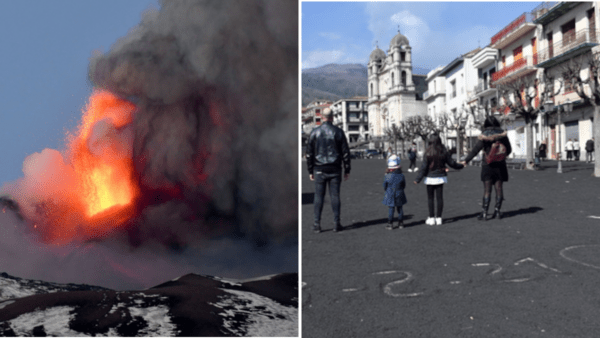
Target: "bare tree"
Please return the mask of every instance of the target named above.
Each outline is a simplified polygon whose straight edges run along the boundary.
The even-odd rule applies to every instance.
[[[457,140],[456,141],[457,156],[457,160],[460,160],[461,153],[463,146],[463,141],[466,137],[466,128],[470,112],[468,108],[463,105],[460,109],[453,110],[445,114],[445,124],[448,130],[455,132]]]
[[[577,94],[584,102],[592,105],[594,110],[593,117],[593,126],[594,148],[596,152],[600,147],[600,83],[599,79],[600,73],[600,53],[593,53],[586,56],[577,61],[571,60],[562,67],[562,76],[565,82],[570,83]],[[595,162],[593,175],[600,178],[600,162],[596,158]],[[585,79],[581,76],[581,69],[584,64],[589,65],[589,70]]]
[[[534,101],[538,94],[538,80],[533,77],[522,77],[510,82],[497,86],[503,101],[503,107],[509,107],[511,112],[524,119],[526,126],[526,169],[534,170],[533,153],[533,130],[532,126],[540,112],[539,105],[536,108]]]
[[[386,128],[384,131],[389,140],[394,142],[394,153],[398,155],[397,148],[397,141],[404,141],[404,140],[406,136],[402,127],[398,126],[394,123],[390,128]]]
[[[407,118],[404,122],[408,130],[408,134],[415,137],[419,136],[423,141],[427,141],[428,136],[433,133],[441,133],[442,129],[436,122],[433,118],[427,115],[426,116],[416,115]]]

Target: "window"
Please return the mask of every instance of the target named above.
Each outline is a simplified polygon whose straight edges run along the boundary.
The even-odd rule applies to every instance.
[[[402,72],[401,84],[404,86],[406,86],[406,73],[407,72],[403,71]]]
[[[548,33],[546,37],[547,37],[548,45],[548,58],[552,58],[553,56],[553,35],[551,31],[550,33]]]
[[[453,98],[457,96],[456,91],[456,81],[454,80],[450,83],[451,85],[451,98]]]
[[[572,78],[566,78],[568,79],[564,79],[564,94],[570,93],[574,91],[575,89],[574,87]]]
[[[513,63],[514,63],[519,60],[522,59],[522,46],[520,46],[513,50]]]
[[[374,95],[373,90],[373,83],[371,83],[370,86],[370,96],[373,96]]]
[[[595,10],[596,9],[592,8],[591,9],[587,11],[588,22],[589,26],[590,40],[591,42],[595,42],[597,41],[596,37],[595,18]]]
[[[502,59],[502,67],[504,68],[506,65],[506,58],[503,54]]]
[[[563,46],[566,46],[570,44],[575,41],[575,19],[574,19],[561,26],[561,29],[563,37]]]
[[[395,85],[394,80],[394,74],[392,71],[391,76],[391,81],[392,87]]]
[[[401,58],[401,61],[406,61],[405,58],[406,54],[405,56],[406,53],[405,52],[401,52],[400,54]]]

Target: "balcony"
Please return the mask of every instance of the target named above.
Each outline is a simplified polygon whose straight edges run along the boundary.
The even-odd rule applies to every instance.
[[[534,16],[530,13],[524,13],[516,19],[495,35],[491,39],[490,47],[496,49],[502,49],[515,41],[525,34],[528,33],[536,28],[536,24],[533,22]]]
[[[583,3],[581,2],[562,1],[560,2],[545,2],[540,5],[534,9],[534,21],[536,24],[540,24],[544,26],[555,20],[559,18],[569,11],[573,8]]]
[[[598,34],[597,30],[583,29],[575,32],[564,34],[562,40],[555,41],[552,46],[538,52],[539,60],[539,67],[546,68],[551,67],[564,61],[587,51],[598,44]]]
[[[490,86],[488,82],[487,81],[479,80],[477,85],[475,88],[475,93],[478,94],[490,88]]]
[[[538,54],[523,56],[521,59],[517,60],[511,64],[506,66],[498,71],[492,74],[492,81],[494,85],[501,80],[503,82],[515,78],[513,77],[526,75],[536,70],[536,66],[538,63]]]

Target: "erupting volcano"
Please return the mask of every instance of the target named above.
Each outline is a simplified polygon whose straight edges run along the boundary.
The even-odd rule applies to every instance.
[[[134,105],[118,98],[106,91],[97,91],[91,96],[89,105],[84,113],[83,120],[78,134],[70,143],[69,147],[72,164],[79,180],[77,190],[81,195],[88,216],[93,216],[115,206],[124,207],[132,203],[137,191],[133,177],[133,166],[130,148],[123,154],[123,147],[131,148],[122,144],[101,144],[105,141],[99,138],[93,139],[93,129],[97,127],[99,123],[105,123],[104,128],[106,132],[103,136],[111,140],[110,134],[117,133],[133,121]]]
[[[45,149],[25,157],[22,179],[2,185],[0,203],[9,203],[23,220],[13,217],[17,225],[0,227],[0,247],[15,246],[15,262],[22,262],[26,248],[39,248],[42,253],[30,259],[36,264],[15,264],[16,268],[3,270],[27,278],[46,278],[50,275],[66,276],[60,268],[46,274],[31,271],[40,266],[70,266],[78,279],[67,281],[93,283],[114,275],[146,287],[171,275],[194,272],[243,278],[297,269],[298,199],[298,118],[298,78],[297,1],[216,1],[190,0],[186,1],[160,1],[160,10],[144,11],[141,23],[120,39],[106,52],[92,52],[87,75],[92,91],[76,128],[67,133],[63,150]],[[21,236],[23,241],[8,240]]]

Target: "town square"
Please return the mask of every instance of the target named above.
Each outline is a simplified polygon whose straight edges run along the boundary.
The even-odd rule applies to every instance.
[[[600,49],[596,22],[600,19],[599,2],[512,3],[507,10],[499,3],[489,3],[490,12],[498,7],[498,25],[478,27],[488,38],[472,33],[477,40],[454,54],[419,39],[439,39],[445,24],[435,28],[423,13],[428,7],[434,16],[463,10],[466,19],[483,3],[429,3],[423,4],[375,3],[340,6],[339,14],[365,10],[371,47],[354,63],[350,50],[334,44],[344,39],[344,31],[328,21],[320,32],[317,25],[305,28],[320,8],[335,16],[336,4],[302,3],[303,45],[301,140],[302,337],[594,337],[600,328],[600,293],[596,281],[600,275],[600,164],[594,159],[600,133]],[[317,38],[328,39],[338,54],[329,54],[312,46]],[[438,54],[447,55],[445,63],[427,64]],[[319,65],[317,57],[334,62]]]

